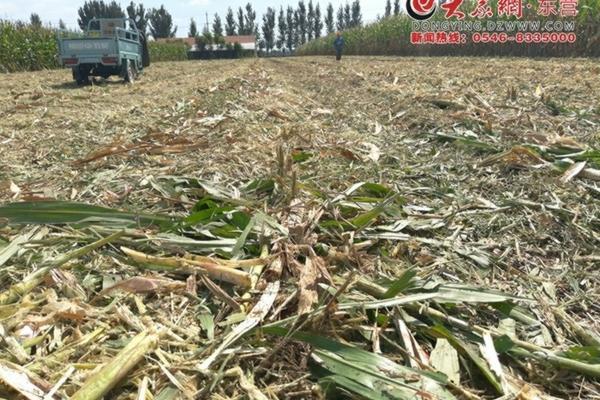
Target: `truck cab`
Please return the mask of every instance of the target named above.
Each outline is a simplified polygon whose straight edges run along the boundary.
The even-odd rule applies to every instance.
[[[149,63],[146,39],[144,33],[140,32],[132,19],[126,18],[103,18],[90,20],[84,33],[75,35],[60,31],[58,40],[60,60],[64,67],[72,69],[73,79],[80,85],[88,83],[90,76],[97,76],[105,78],[116,75],[122,77],[125,82],[133,82],[139,74]]]

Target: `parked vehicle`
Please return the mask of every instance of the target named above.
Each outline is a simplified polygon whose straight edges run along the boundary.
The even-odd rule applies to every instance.
[[[73,79],[80,85],[88,83],[90,76],[97,76],[105,78],[116,75],[122,77],[125,82],[133,82],[137,77],[150,63],[145,35],[138,30],[134,20],[127,18],[118,18],[114,19],[92,19],[88,24],[87,28],[83,34],[74,36],[72,33],[60,32],[58,39],[60,60],[63,66],[72,69]]]

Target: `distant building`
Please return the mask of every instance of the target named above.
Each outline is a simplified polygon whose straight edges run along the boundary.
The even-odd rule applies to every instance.
[[[225,36],[224,39],[226,44],[232,44],[239,43],[244,50],[250,50],[257,51],[257,39],[255,35],[240,35],[238,36]]]

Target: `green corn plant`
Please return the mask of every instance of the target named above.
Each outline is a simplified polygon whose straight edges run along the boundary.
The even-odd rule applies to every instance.
[[[153,62],[166,61],[183,61],[188,59],[187,54],[188,48],[184,43],[176,42],[167,43],[161,42],[149,42],[149,50],[151,59]]]
[[[30,71],[44,69],[56,68],[59,66],[57,58],[58,48],[54,30],[46,27],[36,27],[20,22],[16,22],[0,20],[0,72]]]

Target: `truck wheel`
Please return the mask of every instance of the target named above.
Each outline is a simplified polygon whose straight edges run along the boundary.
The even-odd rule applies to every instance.
[[[125,60],[124,67],[124,81],[127,83],[134,83],[135,79],[135,69],[131,60]]]
[[[76,81],[77,85],[81,86],[85,85],[89,83],[89,76],[87,72],[88,71],[84,71],[78,66],[79,67],[74,67],[72,70],[73,79]]]

